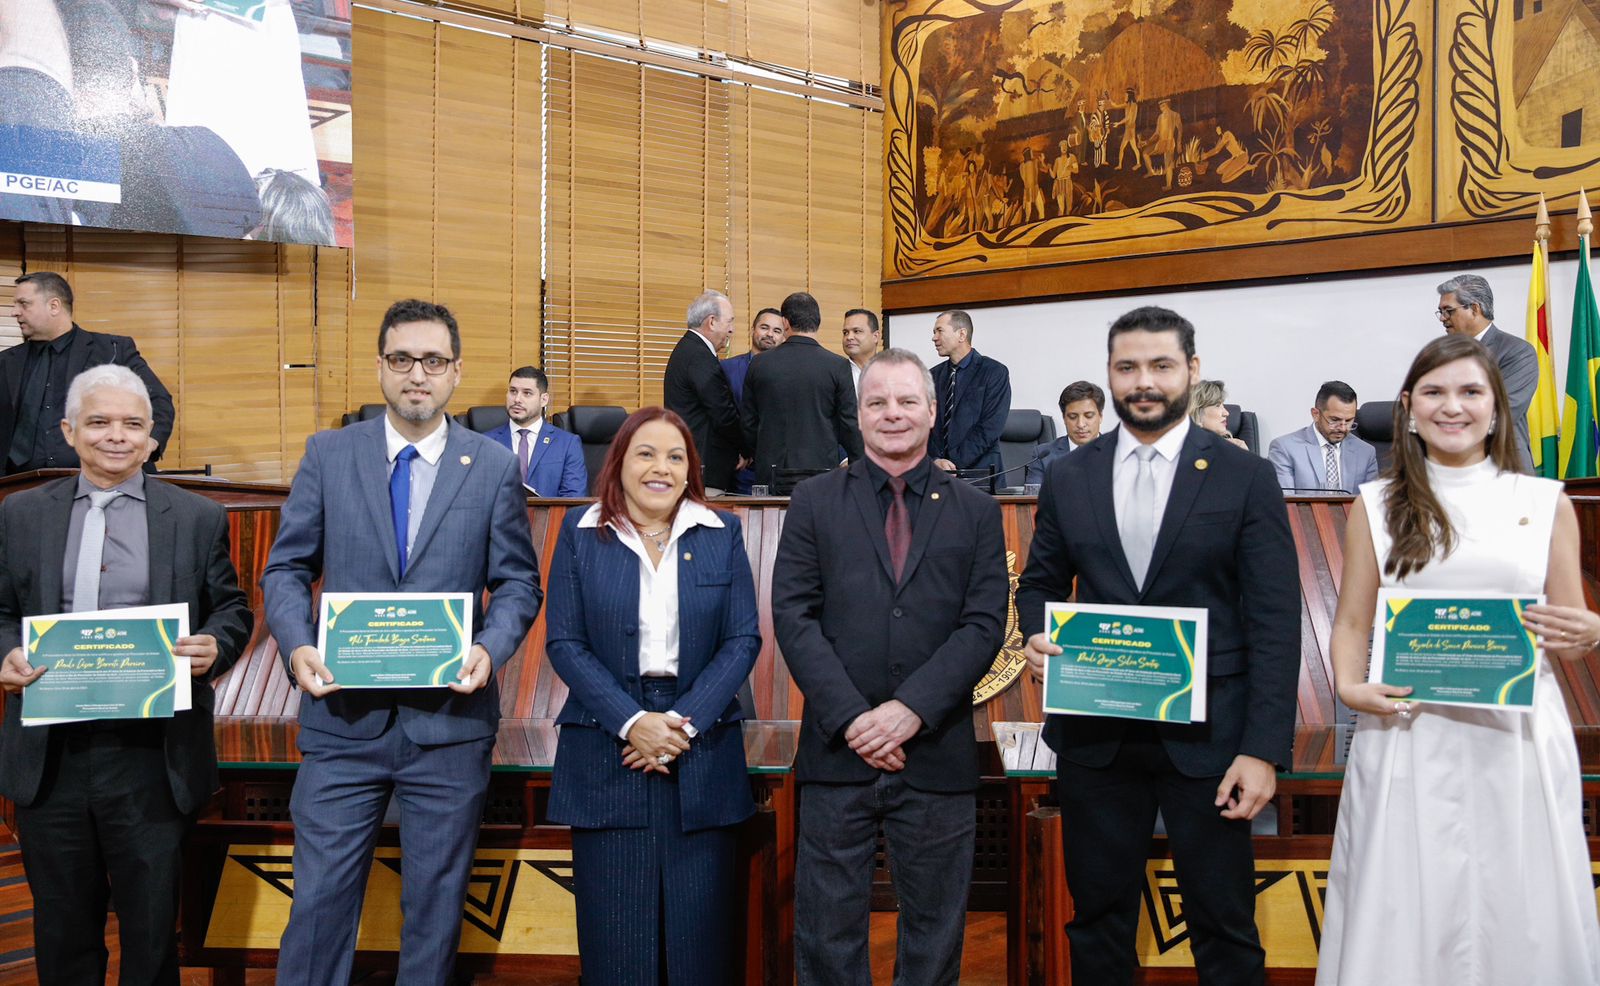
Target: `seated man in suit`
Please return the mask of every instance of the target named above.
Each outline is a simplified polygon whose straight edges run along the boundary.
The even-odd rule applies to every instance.
[[[1300,492],[1328,491],[1356,494],[1361,484],[1378,479],[1377,450],[1352,433],[1358,407],[1356,392],[1346,383],[1336,380],[1325,382],[1319,389],[1311,413],[1312,425],[1274,439],[1270,444],[1268,457],[1274,468],[1279,484],[1285,491]]]
[[[552,425],[545,418],[550,398],[547,375],[538,367],[524,366],[513,371],[508,383],[506,402],[509,422],[486,433],[487,437],[512,450],[517,456],[523,484],[533,497],[582,497],[587,495],[588,479],[581,439]]]
[[[78,374],[93,366],[110,363],[128,367],[143,381],[152,406],[151,432],[156,444],[148,462],[158,461],[173,430],[175,414],[172,398],[129,337],[87,331],[73,322],[73,290],[61,275],[43,270],[17,277],[13,311],[25,343],[0,352],[0,455],[6,456],[0,468],[6,475],[42,468],[78,467],[79,457],[59,427],[68,386]]]
[[[152,404],[143,381],[128,367],[102,364],[77,375],[65,392],[64,419],[56,422],[79,466],[77,474],[18,492],[0,501],[0,648],[6,649],[0,683],[10,695],[0,732],[0,794],[15,803],[18,833],[32,898],[35,959],[41,983],[105,983],[107,968],[105,937],[108,897],[119,916],[121,981],[177,985],[179,981],[176,925],[183,837],[219,785],[212,725],[213,681],[229,669],[249,641],[254,619],[229,554],[229,526],[221,505],[143,474],[141,467],[151,451]],[[19,720],[28,689],[51,669],[31,666],[20,645],[23,617],[175,603],[187,604],[191,634],[176,639],[174,652],[190,660],[192,707],[169,718],[103,720],[24,728]]]
[[[1104,390],[1089,381],[1079,380],[1067,386],[1061,393],[1058,403],[1067,434],[1052,441],[1035,446],[1033,458],[1026,467],[1024,485],[1042,485],[1044,474],[1050,463],[1076,448],[1087,444],[1099,436],[1103,420]]]
[[[364,889],[390,797],[398,803],[403,867],[400,903],[403,913],[397,982],[441,985],[451,981],[500,716],[497,673],[518,652],[543,600],[519,467],[514,455],[443,413],[461,375],[461,337],[455,317],[443,306],[417,299],[392,304],[380,326],[376,367],[387,409],[382,417],[311,435],[282,511],[280,526],[261,580],[266,616],[286,669],[301,690],[298,743],[302,758],[289,804],[295,831],[293,904],[279,950],[277,983],[346,986],[350,981]],[[313,587],[320,578],[322,591],[388,594],[397,592],[466,593],[472,598],[472,647],[447,688],[342,690],[319,650]]]
[[[932,341],[942,360],[930,370],[936,388],[937,420],[929,442],[935,466],[947,471],[978,470],[997,473],[1003,469],[999,443],[1011,405],[1010,373],[1004,365],[977,352],[972,346],[973,324],[969,313],[953,309],[937,316]]]

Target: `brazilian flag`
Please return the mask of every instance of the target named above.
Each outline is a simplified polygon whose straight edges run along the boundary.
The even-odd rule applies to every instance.
[[[1561,474],[1563,478],[1596,477],[1600,472],[1597,468],[1597,451],[1600,447],[1600,419],[1597,415],[1597,376],[1600,372],[1600,318],[1590,271],[1589,236],[1580,237],[1580,256],[1565,391],[1560,452]]]

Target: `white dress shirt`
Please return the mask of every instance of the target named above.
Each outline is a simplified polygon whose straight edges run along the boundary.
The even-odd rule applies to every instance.
[[[715,343],[697,329],[688,330],[701,339],[704,344],[709,348],[714,357],[720,358],[719,350]]]
[[[1159,536],[1160,526],[1176,473],[1177,460],[1191,425],[1188,416],[1154,443],[1156,453],[1151,459],[1150,464],[1155,484],[1154,515],[1151,530]],[[1122,528],[1122,514],[1132,495],[1139,464],[1134,454],[1136,448],[1141,444],[1127,426],[1119,427],[1113,467],[1113,493],[1119,528]]]
[[[520,433],[525,427],[528,432],[527,441],[529,452],[529,461],[531,465],[541,430],[545,420],[544,415],[542,414],[526,426],[520,426],[514,420],[509,423],[511,435],[511,449],[514,455],[518,454],[522,437]],[[527,478],[525,474],[522,478],[525,485]]]
[[[410,476],[410,491],[407,540],[407,555],[415,542],[428,501],[438,473],[438,466],[446,446],[448,435],[448,414],[441,414],[437,428],[421,440],[413,442],[400,435],[385,413],[384,420],[388,473],[392,475],[396,458],[407,445],[414,445],[419,457],[412,461]]]
[[[685,532],[696,526],[720,528],[726,526],[716,512],[696,502],[685,500],[680,504],[658,567],[652,564],[642,539],[630,524],[609,523],[619,540],[639,557],[639,610],[638,617],[639,671],[642,676],[677,676],[679,663],[679,622],[678,557],[675,546]],[[578,524],[579,529],[598,527],[600,507],[595,503],[588,508]],[[625,740],[630,729],[645,713],[641,710],[626,721],[618,734]],[[695,734],[694,727],[686,725],[685,730],[692,738]]]

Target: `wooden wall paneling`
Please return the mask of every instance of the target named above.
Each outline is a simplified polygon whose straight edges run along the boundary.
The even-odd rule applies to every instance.
[[[181,384],[177,429],[182,435],[182,454],[175,464],[185,468],[226,465],[226,475],[240,480],[280,482],[283,478],[281,435],[284,425],[280,388],[282,376],[277,244],[185,236],[179,246],[179,313]],[[309,283],[308,264],[300,274]],[[301,388],[309,398],[310,386]]]
[[[542,46],[518,41],[513,47],[512,151],[513,155],[512,194],[511,341],[510,366],[541,365],[543,287],[542,278],[543,115],[542,104]]]
[[[13,316],[14,280],[23,273],[23,228],[21,224],[11,223],[0,223],[0,348],[8,347],[21,341],[20,330]]]
[[[436,291],[434,223],[437,123],[435,113],[437,33],[444,29],[430,23],[366,9],[354,10],[354,154],[361,163],[355,206],[356,246],[351,325],[376,330],[386,309],[394,300],[414,296],[432,298]],[[375,376],[357,372],[351,380],[350,407],[382,399]],[[353,353],[371,352],[371,345],[356,343]]]
[[[374,371],[371,367],[374,353],[372,335],[355,332],[351,322],[350,288],[352,251],[339,249],[321,249],[316,253],[316,404],[318,429],[339,425],[342,414],[356,406],[351,399],[352,375],[371,377]]]
[[[863,232],[865,222],[861,208],[866,183],[860,152],[863,122],[869,115],[849,108],[814,100],[809,103],[811,119],[808,210],[809,288],[820,304],[823,316],[822,343],[837,352],[841,352],[843,312],[869,301],[868,279],[862,276],[862,258],[869,252]]]
[[[318,429],[317,382],[315,364],[317,356],[317,250],[311,246],[284,244],[277,246],[278,273],[276,278],[280,340],[279,364],[281,418],[278,436],[279,481],[291,480],[303,454],[305,438]]]
[[[642,71],[640,201],[641,253],[640,288],[640,406],[660,403],[667,356],[684,331],[686,305],[707,288],[725,289],[727,280],[728,86],[710,80],[648,69]]]
[[[743,242],[737,245],[733,259],[736,271],[743,269],[748,294],[744,304],[746,330],[751,316],[761,306],[777,307],[787,294],[810,283],[808,244],[813,236],[808,224],[809,144],[809,114],[805,100],[764,90],[741,87],[735,100],[743,104],[747,151],[740,181],[747,199],[747,219]]]
[[[515,130],[514,119],[514,40],[445,26],[438,31],[437,138],[434,232],[435,297],[456,315],[463,339],[463,376],[451,408],[458,411],[473,405],[502,403],[512,358]]]

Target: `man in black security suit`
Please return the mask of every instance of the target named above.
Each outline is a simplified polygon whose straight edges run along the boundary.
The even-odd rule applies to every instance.
[[[1042,629],[1046,602],[1068,600],[1076,579],[1077,602],[1203,608],[1209,611],[1207,714],[1204,724],[1171,725],[1089,716],[1049,716],[1044,737],[1057,754],[1067,880],[1076,910],[1067,927],[1074,981],[1105,986],[1132,983],[1136,963],[1135,938],[1152,827],[1159,808],[1168,833],[1202,984],[1262,984],[1265,961],[1254,919],[1254,870],[1249,824],[1275,793],[1275,767],[1290,763],[1299,665],[1299,594],[1296,554],[1272,465],[1191,424],[1186,413],[1191,382],[1200,376],[1192,324],[1169,309],[1145,306],[1118,318],[1109,331],[1109,387],[1122,426],[1049,466],[1041,492],[1035,532],[1016,598],[1021,626]],[[1042,631],[1029,637],[1025,650],[1033,672],[1042,679],[1046,657],[1062,652]]]
[[[77,468],[80,458],[63,436],[61,426],[68,384],[86,368],[111,363],[128,367],[145,383],[153,410],[151,434],[157,443],[149,462],[158,461],[172,433],[175,415],[172,398],[129,337],[86,331],[73,321],[73,291],[66,280],[54,272],[36,272],[17,277],[13,311],[25,343],[0,353],[0,456],[5,456],[0,470],[8,475],[40,468]]]

